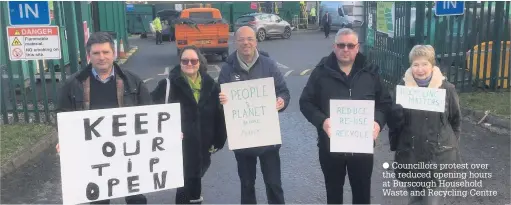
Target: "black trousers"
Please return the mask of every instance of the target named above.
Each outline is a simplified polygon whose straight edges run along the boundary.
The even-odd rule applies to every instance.
[[[177,188],[176,193],[175,203],[178,204],[200,204],[202,203],[201,192],[201,178],[185,178],[184,181],[184,187]]]
[[[327,193],[327,204],[343,204],[343,189],[346,173],[347,170],[352,192],[353,200],[352,204],[370,204],[371,188],[371,177],[373,168],[374,154],[350,153],[330,153],[325,150],[320,149],[319,154],[319,158],[322,171],[324,175],[326,191]]]
[[[147,204],[147,200],[145,196],[141,194],[137,195],[128,196],[124,197],[126,202],[126,204]],[[110,204],[110,200],[108,199],[104,200],[97,201],[91,202],[89,203],[91,204]]]
[[[270,150],[258,156],[261,164],[261,169],[266,189],[268,204],[284,204],[284,195],[282,187],[279,149]],[[241,186],[241,204],[256,204],[255,186],[256,172],[257,156],[244,155],[240,154],[235,154]]]
[[[160,31],[156,31],[156,44],[161,44],[162,42],[162,32]]]
[[[330,25],[324,25],[324,30],[323,28],[325,35],[325,37],[328,37],[330,32]]]

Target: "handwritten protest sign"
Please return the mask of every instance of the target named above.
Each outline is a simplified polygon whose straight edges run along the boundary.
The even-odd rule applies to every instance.
[[[446,90],[444,89],[429,88],[417,87],[410,87],[398,85],[396,88],[396,104],[399,104],[403,106],[403,108],[419,110],[438,112],[445,112],[445,106]]]
[[[181,127],[180,104],[157,105],[57,113],[61,169],[63,204],[75,204],[164,190],[183,186],[183,169]]]
[[[278,113],[276,109],[276,97],[273,77],[260,79],[221,84],[222,92],[226,93],[228,97],[228,102],[224,105],[224,109],[226,124],[228,139],[228,143],[230,150],[264,146],[270,145],[281,144],[281,137]]]
[[[374,146],[373,138],[374,114],[374,101],[364,100],[330,100],[330,121],[331,125],[330,146],[330,152],[337,152],[360,153],[373,153],[373,144]]]

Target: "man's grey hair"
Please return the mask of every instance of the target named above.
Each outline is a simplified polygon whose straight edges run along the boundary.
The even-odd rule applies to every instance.
[[[344,35],[342,36],[347,35],[352,35],[356,36],[357,40],[359,38],[358,33],[353,30],[349,28],[342,28],[340,29],[339,29],[335,36],[334,42],[337,43],[337,40],[339,36]]]
[[[111,47],[113,52],[115,51],[115,47],[114,42],[112,37],[109,33],[105,32],[94,32],[96,33],[92,33],[87,41],[86,48],[87,53],[90,53],[91,48],[93,44],[98,44],[109,43]]]

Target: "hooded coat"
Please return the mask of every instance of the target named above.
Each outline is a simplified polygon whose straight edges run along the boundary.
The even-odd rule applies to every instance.
[[[170,71],[169,78],[171,83],[168,103],[180,103],[181,111],[181,124],[183,135],[183,150],[184,172],[185,178],[198,178],[202,177],[208,168],[211,162],[209,149],[212,146],[219,150],[223,148],[226,140],[226,135],[224,115],[219,100],[220,87],[203,69],[199,70],[202,84],[200,92],[200,97],[197,103],[187,79],[183,76],[180,65],[178,65]],[[154,91],[151,93],[153,100],[157,105],[165,102],[167,81],[163,78],[158,84]]]

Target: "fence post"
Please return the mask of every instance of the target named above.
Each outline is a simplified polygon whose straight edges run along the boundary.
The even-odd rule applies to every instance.
[[[415,26],[416,24],[415,31],[415,39],[416,44],[423,44],[424,42],[424,38],[425,12],[425,6],[426,2],[415,2],[416,4],[416,19]]]
[[[505,66],[500,64],[501,47],[502,33],[506,33],[504,32],[505,26],[500,26],[504,23],[502,22],[503,18],[495,18],[493,29],[493,38],[491,66],[490,83],[490,88],[493,90],[497,90],[498,80],[500,78],[499,71],[499,66]],[[503,12],[505,7],[504,6],[505,1],[496,1],[495,4],[495,17],[502,17],[504,16]],[[507,52],[503,50],[504,54]],[[499,29],[502,28],[502,31]],[[505,59],[504,55],[503,56]]]
[[[84,38],[84,33],[83,29],[77,29],[78,45],[79,50],[80,54],[80,65],[81,69],[84,69],[87,65],[87,56],[85,46]],[[75,8],[77,28],[82,28],[83,26],[82,4],[82,1],[75,1]]]
[[[65,20],[66,26],[66,30],[68,42],[69,59],[70,63],[70,70],[71,74],[75,73],[78,69],[78,60],[76,51],[78,50],[77,41],[77,34],[76,13],[74,7],[74,2],[70,1],[68,2],[63,2],[65,14],[66,22]]]
[[[8,103],[13,106],[12,107],[13,116],[14,122],[19,122],[19,119],[17,107],[16,87],[16,83],[13,74],[13,69],[14,67],[8,56],[9,52],[7,36],[4,37],[6,38],[0,39],[0,40],[5,42],[3,49],[2,49],[5,55],[6,61],[6,70],[8,78],[9,87],[9,91],[10,95],[9,99],[13,99],[11,103]],[[2,13],[1,15],[0,13],[0,23],[4,29],[4,33],[6,34],[7,28],[5,27],[9,24],[8,20],[8,16],[6,13]],[[7,6],[8,2],[0,2],[1,7],[0,8],[3,11],[8,11]],[[21,82],[20,85],[21,88],[24,88],[24,82],[20,75],[18,74],[18,80]],[[2,74],[2,78],[4,77]],[[4,80],[6,79],[2,79],[2,81]],[[9,105],[7,104],[3,106]],[[7,94],[6,96],[3,97],[7,97]]]

